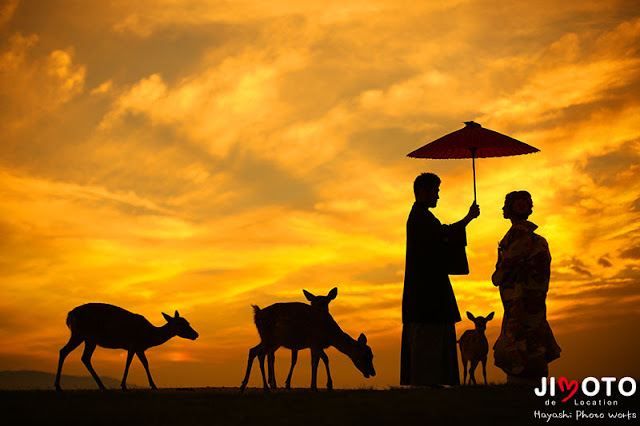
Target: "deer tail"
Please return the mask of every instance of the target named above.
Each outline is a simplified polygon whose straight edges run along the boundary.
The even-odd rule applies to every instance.
[[[69,329],[72,330],[75,328],[76,322],[76,317],[73,311],[70,311],[67,316],[66,320],[66,324]]]
[[[251,305],[254,311],[254,323],[257,316],[261,311],[261,309],[256,305]]]

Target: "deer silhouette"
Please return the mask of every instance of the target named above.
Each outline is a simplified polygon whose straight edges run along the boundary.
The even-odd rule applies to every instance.
[[[303,293],[307,299],[311,302],[311,306],[317,309],[321,312],[328,313],[328,306],[331,301],[336,298],[338,289],[334,287],[328,294],[327,296],[316,296],[306,290],[303,289]],[[298,349],[291,349],[291,366],[285,383],[286,389],[291,389],[291,382],[293,371],[297,361]],[[327,373],[327,388],[332,390],[332,381],[329,370],[328,359],[323,349],[320,355],[320,357],[324,362]],[[270,369],[268,379],[273,388],[276,388],[275,377],[271,377],[271,372]]]
[[[476,382],[474,375],[475,370],[479,362],[482,362],[485,386],[487,383],[486,372],[486,368],[488,349],[488,342],[485,335],[486,325],[488,321],[492,320],[495,312],[491,312],[486,318],[482,317],[475,317],[470,312],[466,312],[468,318],[475,323],[475,330],[466,330],[457,342],[459,343],[464,370],[463,383],[466,384],[467,374],[467,364],[470,363],[469,374],[469,383],[472,382],[475,386]]]
[[[260,344],[250,349],[246,373],[240,388],[242,393],[248,383],[252,365],[256,355],[259,360],[264,390],[269,392],[269,385],[275,390],[274,369],[275,351],[282,346],[295,351],[307,348],[311,348],[311,362],[312,366],[311,389],[317,391],[317,370],[320,358],[324,361],[327,371],[329,390],[332,385],[330,377],[328,358],[323,349],[333,346],[350,358],[358,370],[367,378],[376,374],[373,364],[373,353],[368,345],[366,336],[361,333],[357,341],[341,330],[329,313],[315,307],[303,303],[293,302],[291,303],[277,303],[263,309],[253,305],[254,313],[254,321],[258,330],[261,340]],[[265,374],[264,365],[264,358],[267,357],[270,381],[272,381],[268,384]]]
[[[194,340],[198,337],[198,333],[192,329],[188,322],[175,311],[174,317],[162,313],[167,322],[164,326],[158,327],[153,326],[146,318],[109,304],[89,303],[75,308],[69,312],[66,322],[71,331],[71,336],[67,344],[61,349],[55,383],[55,389],[60,390],[60,378],[64,361],[68,354],[84,342],[84,351],[81,359],[101,390],[106,389],[91,364],[91,358],[97,346],[113,349],[123,349],[128,351],[127,359],[121,386],[122,390],[127,390],[126,383],[129,368],[134,355],[137,355],[146,371],[150,388],[158,389],[153,382],[145,352],[148,348],[162,344],[176,335],[187,339]]]

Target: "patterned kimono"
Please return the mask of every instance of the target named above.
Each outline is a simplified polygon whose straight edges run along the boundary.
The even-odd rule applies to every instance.
[[[515,222],[499,244],[497,265],[491,281],[499,288],[504,308],[504,316],[500,335],[494,346],[495,365],[505,371],[508,375],[529,378],[546,377],[548,373],[548,363],[560,356],[561,349],[557,344],[546,318],[546,308],[545,301],[549,283],[551,258],[547,242],[544,238],[534,233],[537,226],[528,221]]]

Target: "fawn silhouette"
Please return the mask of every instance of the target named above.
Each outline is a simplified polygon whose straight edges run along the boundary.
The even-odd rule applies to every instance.
[[[306,290],[303,289],[303,293],[310,302],[311,306],[320,311],[328,314],[328,306],[330,302],[336,298],[338,290],[335,286],[328,294],[327,296],[316,296]],[[291,349],[291,366],[285,384],[286,389],[291,389],[291,381],[294,368],[297,362],[298,349]],[[324,362],[327,373],[327,389],[332,389],[332,381],[329,370],[328,359],[323,349],[320,354],[320,357]],[[268,380],[272,387],[276,389],[275,377],[271,377],[271,372],[269,369],[268,374]]]
[[[463,383],[466,384],[467,374],[467,363],[470,362],[469,376],[470,378],[469,383],[477,384],[474,375],[475,370],[479,362],[482,362],[485,386],[487,383],[486,372],[486,368],[488,349],[488,342],[485,335],[486,325],[488,321],[492,320],[495,312],[491,312],[487,317],[475,317],[470,312],[466,312],[468,318],[475,323],[475,330],[466,330],[457,342],[459,343],[464,370]]]
[[[269,384],[274,390],[276,386],[274,376],[274,353],[281,346],[296,351],[301,349],[310,348],[312,368],[311,389],[317,391],[317,371],[319,360],[323,359],[327,370],[328,380],[328,388],[333,385],[330,379],[328,358],[323,350],[331,345],[348,356],[366,379],[376,374],[373,364],[373,353],[368,345],[366,336],[361,333],[357,341],[341,330],[329,313],[315,307],[303,303],[293,302],[291,303],[277,303],[263,309],[253,305],[254,313],[254,321],[258,330],[261,340],[260,344],[250,349],[246,373],[240,388],[241,393],[246,388],[254,359],[258,357],[265,391],[269,391]],[[264,367],[264,360],[267,356],[270,382],[267,382]]]
[[[66,322],[71,331],[71,336],[67,344],[61,349],[55,383],[55,389],[60,390],[60,378],[64,361],[68,354],[76,348],[83,342],[85,343],[82,361],[102,391],[106,389],[91,364],[91,358],[96,346],[113,349],[124,349],[128,351],[125,369],[121,385],[122,390],[127,390],[126,383],[129,367],[134,355],[138,356],[145,369],[151,389],[157,389],[150,373],[148,361],[144,353],[148,348],[162,344],[176,335],[194,341],[199,335],[176,310],[173,318],[166,314],[162,314],[167,322],[163,327],[155,327],[144,317],[109,304],[89,303],[75,308],[69,312]]]

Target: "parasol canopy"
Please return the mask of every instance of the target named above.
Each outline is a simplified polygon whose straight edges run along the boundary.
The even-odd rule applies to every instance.
[[[480,124],[470,121],[465,123],[465,127],[442,137],[408,154],[409,157],[416,158],[445,159],[455,159],[472,158],[474,185],[474,201],[476,198],[476,187],[475,158],[481,158],[510,156],[540,152],[537,148],[526,144],[515,139],[489,129],[483,128]]]

